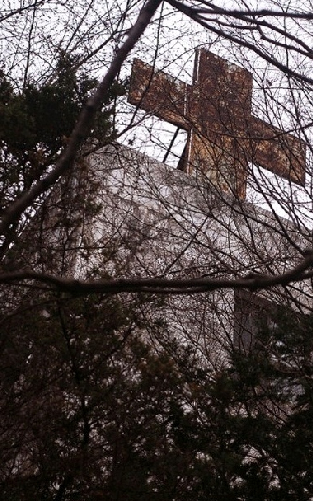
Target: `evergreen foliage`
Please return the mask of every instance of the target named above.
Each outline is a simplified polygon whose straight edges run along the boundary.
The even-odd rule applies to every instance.
[[[42,84],[30,83],[20,92],[16,92],[3,71],[0,74],[0,114],[1,118],[0,127],[0,187],[3,202],[2,209],[11,201],[13,195],[29,188],[35,180],[39,178],[54,161],[55,154],[59,152],[65,145],[74,127],[79,113],[90,93],[97,86],[97,80],[85,74],[78,75],[76,69],[78,58],[61,52],[59,56],[54,75],[47,83]],[[114,139],[115,131],[112,118],[114,111],[114,100],[125,93],[124,85],[116,82],[112,87],[105,103],[97,115],[91,138],[97,140],[100,146]]]
[[[22,322],[19,314],[7,319],[2,328],[1,389],[1,449],[2,465],[0,470],[1,500],[46,499],[72,500],[76,499],[175,500],[309,500],[312,496],[312,363],[312,319],[293,316],[284,312],[274,327],[261,331],[252,351],[244,352],[234,348],[230,354],[230,364],[215,374],[208,372],[195,356],[193,347],[183,346],[168,336],[166,323],[157,320],[148,327],[142,319],[139,306],[117,299],[93,297],[85,299],[58,298],[32,310],[26,308]],[[162,340],[162,349],[158,343],[151,344],[151,337]]]

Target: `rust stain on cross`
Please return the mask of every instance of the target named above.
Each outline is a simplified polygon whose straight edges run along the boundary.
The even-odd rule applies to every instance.
[[[154,71],[153,67],[137,59],[133,62],[129,102],[187,131],[188,135],[186,154],[184,160],[183,170],[190,172],[195,169],[205,173],[217,189],[230,193],[241,199],[245,199],[248,173],[248,163],[252,162],[280,176],[303,186],[305,182],[305,143],[293,135],[285,133],[281,130],[252,115],[251,110],[253,79],[250,72],[219,57],[204,49],[199,49],[196,53],[192,86],[187,84],[160,71]]]

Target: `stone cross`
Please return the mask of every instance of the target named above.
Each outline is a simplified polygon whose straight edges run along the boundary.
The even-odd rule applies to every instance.
[[[245,198],[248,173],[248,163],[252,162],[280,176],[303,186],[305,182],[305,147],[303,141],[290,134],[285,133],[281,130],[252,115],[251,111],[253,79],[248,71],[221,58],[204,49],[199,49],[196,53],[192,86],[157,70],[137,59],[133,63],[129,98],[129,102],[187,131],[188,136],[186,153],[183,160],[183,170],[191,172],[195,169],[204,173],[217,189],[241,199]]]

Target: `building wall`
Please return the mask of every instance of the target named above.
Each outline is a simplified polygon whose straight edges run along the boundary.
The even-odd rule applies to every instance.
[[[302,256],[301,251],[309,246],[310,235],[302,234],[289,222],[253,205],[216,192],[206,177],[195,175],[191,176],[150,159],[129,148],[117,146],[96,151],[89,156],[90,167],[99,189],[99,211],[96,218],[92,221],[90,238],[94,243],[95,251],[86,263],[83,259],[79,260],[78,271],[96,269],[102,258],[106,259],[106,268],[112,276],[128,276],[193,277],[206,276],[230,278],[245,276],[249,273],[282,273],[296,264]],[[234,341],[235,307],[234,291],[230,290],[212,293],[171,297],[167,302],[166,317],[185,340],[198,337],[199,346],[207,353],[225,352],[225,347]],[[276,303],[287,302],[293,309],[307,311],[311,307],[310,284],[292,284],[288,289],[278,288],[253,294],[255,303],[260,298]],[[113,251],[111,259],[108,252],[111,247]],[[106,255],[101,244],[105,243]]]
[[[114,145],[93,152],[78,163],[69,177],[55,188],[36,215],[25,237],[36,246],[31,258],[39,270],[86,278],[115,277],[192,277],[237,278],[251,273],[282,273],[295,264],[301,256],[301,250],[308,247],[310,235],[301,234],[290,222],[280,219],[254,205],[234,199],[215,191],[205,176],[191,176],[150,159],[134,150],[118,145]],[[238,310],[233,289],[193,295],[185,294],[161,298],[151,297],[151,308],[146,311],[146,318],[158,316],[168,323],[171,334],[182,342],[196,346],[199,353],[214,366],[221,363],[235,339],[234,332]],[[309,286],[301,283],[289,287],[254,293],[254,302],[261,298],[274,303],[286,302],[294,309],[306,311],[311,305]]]

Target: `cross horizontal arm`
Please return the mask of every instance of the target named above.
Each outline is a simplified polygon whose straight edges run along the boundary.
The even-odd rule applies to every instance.
[[[188,84],[180,81],[160,71],[155,72],[153,67],[136,58],[133,63],[130,90],[128,99],[131,104],[135,105],[144,110],[152,113],[160,118],[181,128],[188,130],[189,128],[187,116],[187,100]]]
[[[305,185],[305,146],[304,142],[292,135],[286,133],[256,117],[252,117],[249,133],[249,138],[251,141],[251,147],[252,151],[250,160],[255,163],[279,176],[303,186]]]

